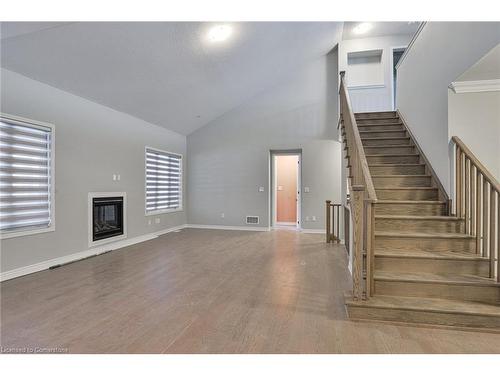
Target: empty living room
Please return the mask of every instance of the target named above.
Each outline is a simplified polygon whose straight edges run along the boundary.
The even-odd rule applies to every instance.
[[[500,23],[487,5],[471,12],[456,5],[456,14],[425,0],[419,14],[388,14],[385,5],[358,1],[342,8],[314,0],[284,11],[278,3],[260,1],[239,8],[226,0],[209,4],[191,1],[175,6],[124,3],[123,10],[94,1],[76,2],[73,10],[61,1],[3,6],[0,24],[0,366],[13,372],[87,372],[89,364],[133,373],[155,367],[158,371],[243,372],[351,370],[401,373],[401,365],[425,371],[491,371],[500,366]],[[393,354],[456,354],[452,356],[407,357]]]

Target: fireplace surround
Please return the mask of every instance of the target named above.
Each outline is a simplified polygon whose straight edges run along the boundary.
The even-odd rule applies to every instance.
[[[89,214],[89,247],[100,244],[112,242],[126,238],[126,194],[123,192],[106,192],[102,193],[89,193],[88,201],[89,209],[88,216]]]

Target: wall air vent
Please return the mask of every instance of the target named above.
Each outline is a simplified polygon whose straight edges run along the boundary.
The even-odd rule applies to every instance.
[[[246,216],[246,224],[259,224],[259,217],[257,216]]]

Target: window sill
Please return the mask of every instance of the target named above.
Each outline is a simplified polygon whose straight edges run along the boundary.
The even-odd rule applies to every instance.
[[[145,216],[151,216],[164,214],[178,212],[182,212],[183,210],[182,206],[181,208],[169,209],[160,210],[148,212],[145,213]]]
[[[13,238],[18,237],[34,235],[44,233],[51,232],[55,231],[55,226],[54,224],[47,228],[34,229],[28,230],[21,230],[9,232],[6,232],[0,233],[0,238],[1,240]]]

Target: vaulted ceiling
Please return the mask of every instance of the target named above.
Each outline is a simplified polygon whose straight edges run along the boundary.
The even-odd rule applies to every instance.
[[[341,40],[342,22],[304,22],[232,23],[233,33],[226,42],[214,43],[207,40],[207,33],[213,23],[181,22],[123,22],[37,23],[2,23],[1,67],[183,134],[188,134],[291,75],[302,65],[327,53]]]

